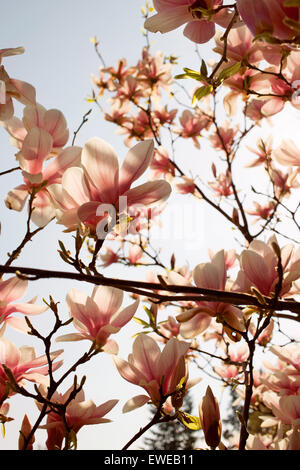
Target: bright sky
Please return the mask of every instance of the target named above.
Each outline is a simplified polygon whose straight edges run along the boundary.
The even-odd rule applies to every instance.
[[[143,23],[139,8],[145,3],[141,0],[107,2],[103,0],[55,0],[49,1],[28,0],[18,3],[17,12],[15,2],[5,2],[4,11],[5,22],[1,25],[2,38],[0,48],[24,46],[26,50],[24,55],[4,59],[3,64],[11,77],[27,81],[37,88],[37,101],[47,108],[58,108],[65,114],[71,135],[80,123],[83,115],[93,106],[84,99],[91,91],[90,73],[97,74],[99,62],[89,38],[96,36],[100,42],[100,48],[107,65],[115,65],[119,57],[126,57],[129,64],[135,64],[145,42],[140,30]],[[115,371],[109,357],[97,357],[81,370],[78,370],[78,378],[87,375],[85,390],[87,399],[92,399],[97,405],[112,398],[119,398],[120,402],[109,415],[115,423],[86,427],[79,432],[79,449],[119,449],[147,422],[148,414],[146,407],[122,417],[121,410],[124,403],[133,396],[139,394],[142,390],[125,382]],[[180,234],[177,239],[162,239],[166,252],[166,260],[175,249],[180,264],[190,261],[191,267],[207,258],[207,248],[219,249],[231,247],[232,233],[230,227],[223,230],[221,238],[217,218],[209,218],[205,208],[197,206],[197,216],[190,215],[195,232],[185,245]],[[62,227],[52,224],[35,238],[31,246],[27,246],[17,262],[18,265],[58,269],[68,269],[58,258],[56,251],[58,238],[71,245],[71,236],[62,233]],[[5,262],[7,253],[16,247],[25,232],[26,213],[9,212],[2,201],[8,191],[22,182],[20,174],[14,173],[1,179],[0,196],[0,218],[2,226],[1,241],[1,262]],[[116,135],[114,127],[103,120],[97,108],[93,107],[91,116],[77,137],[76,145],[83,145],[86,140],[97,135],[110,142],[116,149],[122,160],[127,150],[120,136]],[[166,36],[153,36],[153,50],[164,50],[167,55],[172,54],[182,58],[181,66],[198,67],[193,44],[184,38],[179,30]],[[11,399],[11,416],[15,417],[15,421],[7,425],[5,440],[0,435],[0,449],[15,449],[22,413],[26,410],[33,421],[36,410],[24,399]],[[67,290],[75,284],[65,281],[39,282],[29,285],[27,300],[37,294],[39,302],[51,294],[55,300],[61,302],[61,312],[68,318],[64,301]],[[14,149],[9,143],[8,134],[0,129],[1,161],[0,172],[15,166]],[[138,331],[135,324],[124,329],[119,336],[120,354],[124,359],[131,350],[131,336]],[[26,338],[20,333],[7,329],[7,336],[19,345],[35,345],[38,356],[44,352],[36,339]],[[75,349],[71,343],[65,345],[66,363],[74,359],[74,352],[79,355],[86,345],[77,343]],[[107,275],[137,278],[142,276],[132,271],[126,272],[115,267],[107,271]],[[46,313],[42,322],[37,317],[33,322],[38,328],[41,324],[46,331],[51,319],[51,314]],[[182,215],[191,208],[190,200],[186,198],[177,209]],[[183,223],[170,214],[168,220],[173,234],[173,223]],[[181,156],[183,163],[194,151],[192,146]],[[91,287],[80,284],[79,288],[91,294]],[[295,129],[299,124],[296,114],[292,121]],[[200,52],[207,56],[208,45],[202,47]],[[201,384],[198,389],[199,399],[205,389]],[[42,431],[37,441],[41,443],[46,431]],[[191,232],[183,231],[186,239]],[[205,158],[204,151],[197,158]],[[21,107],[16,107],[20,114]],[[174,198],[173,204],[179,202]],[[61,391],[66,391],[67,385]]]

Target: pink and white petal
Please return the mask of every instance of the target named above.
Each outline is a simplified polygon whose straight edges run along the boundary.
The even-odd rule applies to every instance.
[[[189,22],[184,29],[183,34],[189,39],[194,42],[198,44],[202,44],[207,42],[214,36],[215,32],[215,24],[212,22],[204,20],[195,20]]]
[[[38,315],[44,312],[48,309],[48,306],[37,305],[31,301],[30,301],[26,303],[19,303],[13,304],[13,305],[15,312],[22,313],[28,315]]]
[[[117,355],[119,351],[119,347],[116,341],[112,339],[108,339],[105,344],[102,348],[103,351],[108,354]]]
[[[128,190],[131,186],[133,182],[139,178],[147,169],[153,156],[154,144],[152,140],[145,140],[137,144],[129,150],[121,167],[119,177],[119,190],[121,195]]]
[[[119,401],[120,400],[114,399],[110,400],[109,400],[98,406],[97,406],[93,412],[93,418],[100,417],[104,416],[114,408]]]
[[[0,340],[0,364],[4,364],[11,369],[13,369],[18,366],[20,359],[21,355],[19,349],[7,338],[1,335]]]
[[[14,116],[12,118],[4,122],[0,123],[5,130],[7,131],[17,144],[17,148],[21,148],[22,143],[27,134],[27,131],[22,121],[18,118]]]
[[[34,87],[30,84],[26,82],[20,80],[14,79],[10,79],[10,81],[17,91],[18,95],[16,97],[21,103],[26,105],[35,104],[36,102],[36,91]]]
[[[285,102],[280,98],[275,97],[270,99],[266,101],[266,103],[262,106],[261,111],[262,114],[267,117],[274,115],[280,112],[284,108]]]
[[[21,279],[15,276],[0,282],[0,297],[2,301],[9,303],[16,300],[21,298],[26,294],[28,285],[28,281]]]
[[[97,216],[98,210],[101,203],[95,201],[91,201],[84,204],[79,207],[77,213],[79,220],[89,227],[92,230],[96,231],[99,238],[103,236],[106,237],[107,233],[105,229],[108,221],[108,216],[106,215]],[[103,232],[102,234],[101,228],[103,228]]]
[[[67,128],[67,123],[65,118],[62,112],[56,109],[51,109],[46,112],[44,118],[44,129],[49,132],[49,133],[53,138],[53,147],[63,147],[67,143],[69,136],[69,132]]]
[[[128,362],[117,356],[112,356],[112,360],[118,371],[121,376],[130,383],[137,384],[144,378],[143,374],[136,368],[131,364],[128,363]],[[1,348],[0,350],[0,359],[1,357]]]
[[[161,354],[157,365],[158,375],[159,377],[163,377],[167,382],[170,378],[181,358],[185,356],[190,346],[190,344],[186,342],[177,340],[176,338],[170,338],[166,344]]]
[[[46,189],[43,189],[38,192],[35,197],[33,204],[34,209],[32,213],[31,218],[32,222],[39,227],[42,227],[48,224],[55,216],[55,209],[50,195]]]
[[[160,355],[161,354],[160,349],[155,340],[148,336],[143,334],[139,334],[135,340],[133,344],[132,352],[134,360],[134,366],[138,369],[143,372],[144,375],[147,382],[151,381],[152,379],[156,378],[156,372]]]
[[[192,16],[188,8],[187,4],[180,6],[174,6],[171,8],[161,11],[155,15],[147,19],[144,24],[145,29],[149,31],[154,33],[158,32],[162,33],[166,33],[176,29],[184,24],[190,20]]]
[[[105,141],[99,138],[92,138],[84,145],[82,153],[82,165],[86,174],[93,184],[97,189],[102,202],[115,203],[117,200],[119,194],[118,190],[119,170],[119,165],[117,156],[112,146]]]
[[[89,193],[85,179],[84,173],[82,169],[76,166],[74,166],[67,169],[64,173],[62,179],[62,184],[64,191],[65,198],[68,194],[67,205],[72,206],[79,206],[90,201]]]
[[[83,340],[88,338],[83,335],[84,334],[78,333],[69,333],[71,334],[62,335],[56,338],[55,342],[65,342],[78,341]]]
[[[169,183],[163,180],[159,180],[155,181],[150,181],[134,188],[129,190],[122,195],[127,197],[127,206],[142,205],[149,206],[158,202],[162,202],[166,200],[170,196],[171,192],[171,187]]]
[[[41,173],[44,161],[51,152],[53,140],[50,134],[46,131],[42,129],[35,127],[30,130],[24,140],[23,145],[21,151],[17,157],[19,160],[21,168],[27,172],[33,174]]]
[[[6,322],[10,327],[20,332],[28,334],[30,332],[30,328],[29,328],[25,318],[13,317],[11,317],[7,319]]]
[[[96,305],[97,304],[100,314],[108,318],[108,319],[117,312],[122,304],[123,300],[123,292],[119,289],[113,287],[107,286],[101,286],[99,287],[97,286],[93,289],[92,298]]]
[[[9,209],[18,211],[22,211],[24,207],[29,193],[28,192],[27,186],[23,184],[9,191],[5,198],[5,204]]]
[[[38,103],[33,104],[35,105],[29,105],[24,108],[23,113],[23,123],[28,133],[33,127],[43,128],[44,124],[44,118],[46,111],[46,110],[43,106]]]
[[[269,268],[266,264],[264,259],[260,255],[250,249],[243,251],[240,258],[240,262],[242,269],[247,277],[252,283],[263,294],[268,295],[273,279],[270,274]]]
[[[67,294],[66,298],[66,302],[70,312],[70,316],[78,320],[84,324],[84,321],[86,317],[86,305],[88,297],[88,295],[84,292],[80,290],[73,288],[72,287]]]
[[[220,289],[219,282],[220,282],[219,278],[219,274],[217,268],[211,263],[201,263],[194,268],[193,275],[194,281],[197,287],[201,288],[216,289]]]
[[[129,412],[141,407],[150,401],[150,400],[149,396],[145,395],[138,395],[128,400],[125,404],[122,409],[122,412],[125,413]]]
[[[187,339],[191,339],[195,337],[205,331],[209,326],[211,322],[212,317],[211,317],[205,313],[198,313],[198,314],[194,316],[189,320],[185,322],[181,323],[180,329],[180,333],[182,337]]]
[[[43,179],[48,181],[48,184],[52,184],[56,182],[64,173],[68,168],[73,167],[78,167],[80,163],[82,147],[72,146],[72,147],[68,147],[61,151],[58,156],[51,161],[43,171]]]
[[[0,49],[0,56],[3,57],[11,56],[16,55],[23,54],[25,51],[24,47],[20,46],[19,47],[13,48],[8,48]]]
[[[118,327],[122,327],[130,321],[135,313],[138,307],[139,303],[139,299],[136,300],[136,301],[131,304],[120,311],[117,312],[112,316],[110,321],[111,325]]]
[[[14,109],[13,102],[11,98],[11,97],[6,95],[6,103],[4,104],[0,104],[0,121],[6,121],[12,118],[14,113]]]

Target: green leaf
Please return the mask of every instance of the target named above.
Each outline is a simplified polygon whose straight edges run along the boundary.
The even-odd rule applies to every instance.
[[[180,422],[187,428],[191,430],[200,430],[202,426],[201,427],[201,423],[200,418],[189,414],[185,412],[180,411],[177,417]]]
[[[229,67],[223,70],[222,71],[219,76],[218,79],[220,82],[238,73],[242,65],[242,62],[240,61]]]
[[[133,317],[133,320],[139,324],[143,325],[145,327],[149,327],[150,325],[148,323],[141,319],[137,317]]]
[[[300,7],[300,0],[285,0],[284,2],[284,6],[291,7],[295,6],[296,7]]]
[[[300,33],[300,24],[299,22],[294,20],[290,18],[285,18],[283,21],[286,25],[293,29],[296,33]]]
[[[212,86],[202,86],[195,91],[192,99],[192,103],[193,105],[196,100],[198,101],[200,100],[211,93],[213,89]]]
[[[203,76],[207,77],[208,73],[207,67],[205,62],[206,61],[202,60],[201,67],[200,71]]]

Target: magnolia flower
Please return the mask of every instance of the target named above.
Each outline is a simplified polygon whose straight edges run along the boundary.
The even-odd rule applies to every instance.
[[[231,330],[230,326],[239,331],[244,331],[244,324],[242,311],[236,307],[216,300],[211,302],[205,301],[195,302],[196,306],[192,309],[188,309],[183,313],[178,315],[177,319],[181,324],[180,333],[185,338],[192,338],[205,331],[209,326],[213,317],[216,317],[224,326],[226,333],[232,340],[237,341],[240,339],[240,335]],[[193,272],[193,278],[197,287],[222,291],[226,291],[226,280],[227,272],[224,249],[213,255],[211,262],[207,263],[203,263],[196,266]],[[191,285],[182,277],[170,272],[169,279],[171,283],[182,285]]]
[[[284,139],[281,143],[279,147],[273,152],[273,155],[277,162],[283,165],[288,166],[293,166],[300,167],[300,150],[296,145],[291,139]]]
[[[118,353],[118,346],[115,341],[109,338],[110,335],[119,332],[122,327],[130,321],[137,309],[140,300],[137,300],[132,304],[120,310],[123,299],[123,293],[121,290],[107,286],[94,287],[91,298],[83,292],[73,288],[68,292],[66,300],[69,309],[70,315],[73,319],[73,324],[79,333],[71,333],[57,338],[57,341],[77,341],[86,339],[95,342],[96,346],[107,352],[114,354]]]
[[[46,442],[47,448],[49,450],[56,450],[61,449],[63,440],[68,438],[71,433],[77,434],[80,429],[85,425],[88,425],[111,422],[111,420],[103,417],[118,403],[118,400],[110,400],[98,406],[91,400],[85,400],[85,395],[83,390],[80,390],[67,406],[64,415],[51,411],[47,416],[47,423],[39,428],[43,429],[47,429],[48,438]],[[73,390],[73,385],[63,394],[56,392],[52,395],[51,400],[52,401],[59,404],[65,404]],[[41,387],[41,393],[46,395],[46,391],[44,387]],[[37,407],[41,408],[41,404],[37,403]]]
[[[225,27],[229,24],[232,16],[228,9],[224,8],[212,15],[211,20],[206,20],[204,14],[198,8],[206,10],[217,10],[222,4],[224,0],[154,0],[153,4],[157,14],[149,18],[145,21],[144,27],[151,32],[156,32],[167,33],[187,23],[184,30],[183,34],[192,41],[198,43],[204,43],[210,40],[215,35],[215,23]]]
[[[36,99],[36,92],[34,87],[26,82],[10,78],[1,63],[3,57],[21,54],[25,51],[23,47],[14,48],[0,49],[0,121],[5,121],[9,119],[13,116],[14,112],[13,98],[26,105],[35,103]]]
[[[49,367],[47,355],[36,357],[34,348],[26,346],[23,346],[19,348],[6,338],[2,336],[0,339],[0,400],[4,397],[6,397],[8,385],[8,397],[15,393],[13,389],[9,389],[10,380],[5,370],[5,367],[9,369],[16,383],[21,386],[23,385],[25,379],[29,381],[41,384],[48,385],[48,377]],[[52,370],[54,371],[62,365],[62,361],[53,362],[63,351],[61,350],[50,353],[50,357],[52,362]]]
[[[132,354],[128,358],[128,362],[114,355],[113,359],[118,371],[123,378],[129,382],[135,384],[144,388],[148,395],[139,395],[129,400],[123,408],[123,412],[130,411],[145,404],[151,400],[155,406],[159,406],[162,401],[172,394],[175,394],[182,381],[187,379],[187,372],[185,360],[185,356],[189,348],[189,343],[172,338],[165,345],[163,351],[161,351],[155,340],[145,334],[140,334],[136,338],[133,344]]]
[[[275,292],[276,286],[279,281],[277,266],[278,266],[278,258],[274,250],[274,246],[278,246],[276,237],[272,235],[267,244],[257,239],[250,243],[249,248],[243,251],[240,256],[240,263],[241,269],[232,287],[232,291],[247,292],[251,292],[252,287],[256,288],[264,295],[268,296]],[[281,249],[281,261],[283,272],[283,278],[280,292],[280,296],[285,296],[289,294],[293,282],[299,278],[300,253],[299,249],[295,251],[293,244],[288,244]]]
[[[285,21],[288,18],[298,22],[299,18],[299,11],[298,7],[285,7],[285,0],[261,0],[258,2],[254,0],[237,0],[237,5],[239,13],[242,19],[254,36],[261,34],[268,34],[282,40],[294,38],[297,34],[293,29],[289,27]]]
[[[56,211],[54,204],[49,191],[50,185],[58,184],[62,181],[62,177],[66,169],[71,167],[76,166],[80,163],[81,147],[71,146],[64,149],[46,166],[42,169],[38,176],[38,183],[29,173],[23,172],[24,179],[24,183],[14,188],[8,192],[5,198],[5,204],[10,210],[22,211],[28,198],[29,194],[35,191],[35,196],[32,205],[33,209],[31,216],[31,220],[39,227],[46,225],[51,219],[55,217]]]
[[[150,206],[155,203],[161,202],[169,197],[172,187],[164,180],[150,181],[133,188],[131,186],[145,171],[151,162],[153,151],[153,141],[142,141],[129,150],[120,169],[117,157],[113,148],[106,142],[99,138],[93,138],[86,143],[83,148],[81,162],[82,168],[69,168],[64,173],[61,184],[54,184],[48,188],[58,209],[57,214],[58,222],[72,228],[77,226],[78,221],[84,222],[94,233],[100,220],[105,219],[104,211],[99,214],[99,209],[110,207],[118,211],[127,210],[136,205]],[[126,208],[120,208],[120,201],[126,202]]]
[[[9,324],[10,326],[23,331],[28,329],[25,319],[13,316],[14,313],[18,312],[27,315],[36,315],[45,311],[49,307],[34,304],[36,297],[25,303],[14,302],[23,297],[26,293],[28,284],[28,280],[23,280],[15,276],[4,281],[0,280],[0,324],[4,325]]]

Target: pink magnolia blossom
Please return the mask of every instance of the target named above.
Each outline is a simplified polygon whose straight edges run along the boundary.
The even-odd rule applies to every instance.
[[[144,87],[146,92],[149,93],[159,96],[161,95],[160,87],[161,88],[168,90],[172,82],[172,63],[166,63],[164,53],[159,51],[157,51],[152,57],[149,52],[149,49],[145,47],[142,52],[142,59],[138,61],[137,68],[137,78],[139,83]]]
[[[163,180],[150,181],[135,187],[131,188],[132,184],[143,174],[149,165],[153,154],[153,141],[140,142],[129,150],[120,169],[117,157],[113,148],[106,142],[99,138],[93,138],[86,143],[83,148],[81,162],[82,168],[69,168],[64,172],[61,184],[50,185],[49,190],[57,207],[57,214],[58,222],[72,228],[76,227],[80,220],[95,233],[98,222],[103,219],[103,215],[98,216],[97,211],[101,204],[113,206],[118,212],[121,195],[127,204],[127,210],[136,205],[150,206],[163,201],[169,197],[171,190],[170,184]]]
[[[98,406],[91,400],[85,400],[85,395],[83,390],[80,390],[66,407],[66,411],[64,417],[56,411],[49,411],[47,418],[47,423],[39,428],[47,430],[48,437],[46,444],[48,450],[61,450],[64,439],[68,440],[70,432],[77,434],[83,426],[111,422],[111,420],[103,417],[118,403],[119,400],[109,400]],[[68,399],[73,390],[73,385],[63,394],[56,392],[51,396],[51,401],[63,405]],[[44,387],[41,387],[42,394],[46,395],[46,391]],[[41,408],[41,404],[37,404],[39,408]]]
[[[153,177],[156,178],[160,176],[160,175],[173,177],[175,174],[175,170],[174,166],[170,160],[168,151],[164,148],[164,147],[160,146],[156,149],[155,148],[154,154],[152,160],[150,164],[150,169],[153,170]]]
[[[26,315],[35,315],[40,314],[45,311],[49,307],[34,304],[36,297],[25,303],[14,302],[23,297],[26,293],[28,285],[28,281],[20,279],[16,275],[4,281],[0,280],[0,324],[6,325],[7,324],[15,328],[23,331],[28,329],[25,319],[15,317],[13,314],[17,312]]]
[[[267,203],[263,206],[255,201],[253,201],[254,208],[244,211],[246,212],[250,215],[258,217],[253,220],[253,223],[260,222],[261,220],[262,219],[267,220],[273,212],[274,211],[275,203],[271,201]]]
[[[296,35],[295,31],[286,24],[284,19],[289,18],[297,22],[299,19],[299,14],[298,7],[288,7],[284,6],[285,0],[261,0],[258,2],[254,0],[237,0],[237,4],[238,10],[242,19],[254,36],[264,33],[269,33],[270,35],[282,40],[293,39]]]
[[[249,146],[247,147],[250,152],[255,154],[256,156],[255,160],[245,165],[248,168],[258,166],[261,164],[267,164],[273,154],[273,137],[271,136],[264,140],[260,138],[257,142],[257,148],[253,148]]]
[[[73,288],[68,292],[66,300],[69,310],[70,315],[73,319],[73,323],[78,332],[58,337],[56,341],[77,341],[86,339],[95,343],[95,347],[100,348],[107,352],[116,354],[118,351],[118,346],[116,342],[108,337],[112,334],[116,334],[125,325],[130,321],[137,309],[139,300],[120,310],[123,300],[123,293],[121,290],[107,286],[94,287],[91,297],[88,296],[83,292]]]
[[[291,139],[284,139],[278,148],[274,150],[273,155],[276,161],[281,164],[287,166],[293,166],[300,167],[300,150],[296,145]]]
[[[200,136],[202,130],[207,129],[211,122],[209,118],[203,114],[199,114],[185,109],[179,119],[181,126],[180,128],[174,130],[174,132],[179,134],[183,138],[191,138],[196,148],[200,148],[198,140]]]
[[[35,195],[32,206],[34,209],[31,216],[31,220],[39,227],[46,225],[49,221],[55,217],[56,209],[49,190],[50,185],[56,184],[60,184],[66,169],[80,164],[81,151],[81,147],[71,146],[63,149],[58,156],[53,158],[51,162],[43,167],[41,172],[38,176],[38,182],[35,182],[34,178],[27,173],[23,171],[24,183],[16,187],[8,192],[5,198],[5,204],[10,210],[22,211],[28,198],[29,194],[35,191]]]
[[[216,10],[223,4],[223,0],[154,0],[153,4],[157,14],[149,18],[145,21],[144,27],[151,32],[156,32],[167,33],[187,23],[184,30],[183,34],[192,41],[198,43],[204,43],[210,40],[215,35],[215,23],[225,27],[229,24],[232,16],[228,9],[222,9],[213,14],[210,21],[206,20],[202,12],[196,8],[201,8],[209,10]]]
[[[278,259],[272,245],[274,242],[278,246],[276,236],[272,236],[267,243],[259,240],[255,240],[249,244],[249,248],[243,251],[240,256],[240,264],[241,268],[232,287],[232,291],[251,292],[252,286],[259,290],[262,294],[268,296],[275,292],[276,285],[278,282],[278,270],[277,272]],[[289,294],[293,282],[299,278],[300,251],[295,249],[292,244],[288,244],[281,249],[281,260],[284,276],[283,274],[282,286],[280,292],[280,296],[285,296]]]
[[[128,411],[143,405],[151,400],[155,406],[159,406],[162,400],[166,399],[170,395],[175,393],[181,381],[187,379],[187,370],[185,361],[185,357],[190,345],[186,342],[180,341],[175,338],[169,340],[161,351],[155,340],[145,334],[141,334],[134,340],[132,353],[129,357],[127,362],[116,356],[112,358],[120,374],[124,379],[145,389],[148,395],[139,395],[131,399],[124,407],[124,411]]]
[[[217,317],[218,321],[223,322],[226,333],[233,341],[238,341],[241,336],[231,330],[230,326],[239,331],[245,331],[244,323],[242,311],[234,306],[217,301],[207,302],[209,301],[197,301],[195,307],[191,309],[187,309],[184,313],[178,315],[177,319],[181,324],[180,334],[185,338],[193,338],[199,334],[204,332],[209,326],[213,317]],[[226,290],[226,286],[227,274],[224,250],[217,252],[210,262],[197,265],[193,272],[193,278],[196,286],[200,288],[218,290],[222,291]],[[172,283],[180,285],[191,285],[184,278],[171,272],[168,279]]]
[[[14,109],[13,98],[25,105],[30,105],[35,104],[36,100],[36,93],[35,88],[31,85],[23,81],[15,79],[10,78],[6,71],[2,65],[0,65],[0,82],[1,86],[0,103],[0,121],[5,121],[13,117]]]
[[[107,267],[108,266],[114,263],[118,262],[119,258],[118,254],[114,251],[111,248],[107,247],[105,252],[100,255],[101,260],[103,261],[103,266]]]
[[[5,396],[7,387],[9,380],[5,371],[3,365],[9,368],[14,377],[14,379],[18,385],[22,386],[26,380],[40,384],[48,385],[48,377],[49,367],[47,355],[36,357],[35,352],[33,347],[23,346],[19,348],[13,344],[10,340],[2,336],[0,339],[0,399]],[[62,354],[63,350],[58,350],[50,354],[51,360],[54,361],[58,356]],[[62,361],[52,362],[53,372],[62,365]],[[9,392],[9,396],[15,393],[12,388]]]

